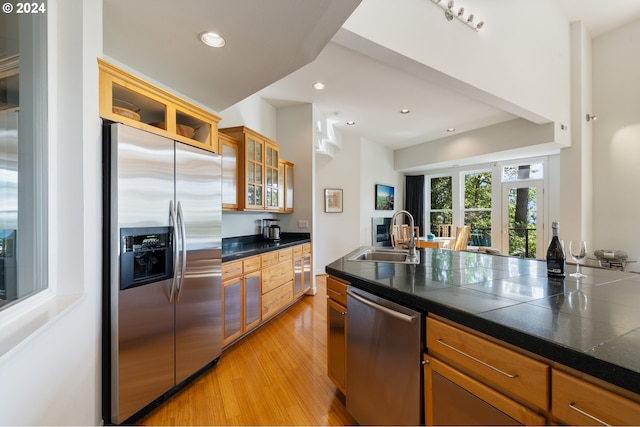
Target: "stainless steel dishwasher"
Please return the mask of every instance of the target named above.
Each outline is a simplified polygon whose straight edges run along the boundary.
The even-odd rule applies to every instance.
[[[347,365],[346,386],[347,394],[346,405],[348,411],[360,425],[418,425],[423,423],[422,377],[423,321],[420,313],[351,286],[347,291],[348,300],[347,323]]]

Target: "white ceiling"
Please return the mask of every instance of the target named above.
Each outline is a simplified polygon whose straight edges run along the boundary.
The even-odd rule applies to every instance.
[[[104,49],[106,55],[124,64],[218,112],[256,92],[277,107],[301,103],[311,103],[328,118],[337,120],[336,127],[343,132],[352,132],[370,140],[395,149],[447,136],[446,128],[455,127],[458,132],[475,129],[512,119],[513,115],[453,92],[416,75],[347,47],[343,30],[337,31],[361,0],[325,0],[321,1],[279,0],[191,0],[186,2],[174,0],[104,0]],[[591,36],[595,37],[629,22],[640,18],[640,0],[559,0],[570,21],[582,20]],[[213,30],[225,35],[229,42],[224,49],[214,51],[198,43],[197,36],[203,30]],[[311,88],[312,83],[319,80],[327,84],[327,89],[320,92]],[[400,115],[399,110],[410,107],[412,114]],[[346,127],[347,120],[356,120],[356,126]]]

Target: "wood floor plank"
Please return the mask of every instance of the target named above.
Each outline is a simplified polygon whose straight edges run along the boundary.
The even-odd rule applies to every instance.
[[[140,425],[264,425],[354,425],[355,421],[346,411],[344,397],[327,377],[327,352],[326,285],[323,275],[316,280],[318,291],[315,296],[306,296],[284,313],[273,319],[239,342],[224,350],[218,364],[139,421]]]

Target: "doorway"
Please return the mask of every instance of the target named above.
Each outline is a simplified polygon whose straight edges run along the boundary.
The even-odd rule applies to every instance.
[[[502,252],[512,256],[516,256],[524,258],[544,258],[543,225],[543,180],[522,180],[502,183]]]

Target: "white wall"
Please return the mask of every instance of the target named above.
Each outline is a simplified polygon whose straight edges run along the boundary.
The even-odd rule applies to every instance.
[[[372,217],[390,217],[397,211],[405,208],[404,203],[404,175],[394,170],[394,154],[392,150],[367,140],[363,139],[360,146],[361,153],[360,176],[361,187],[360,198],[360,244],[367,246],[372,245]],[[375,210],[375,184],[382,184],[394,187],[394,211]],[[398,218],[400,224],[403,218]]]
[[[378,144],[344,132],[342,138],[342,148],[336,151],[333,158],[322,155],[316,155],[316,171],[315,175],[316,201],[314,238],[315,254],[314,267],[316,274],[324,273],[325,266],[361,246],[371,246],[371,217],[390,217],[395,211],[375,211],[375,184],[383,184],[395,187],[395,209],[404,209],[404,179],[402,174],[393,169],[393,151]],[[343,213],[324,213],[324,188],[334,188],[343,189]]]
[[[49,285],[57,296],[42,303],[43,315],[34,320],[43,322],[32,334],[14,344],[13,349],[0,357],[0,377],[3,383],[0,392],[0,424],[9,425],[101,425],[100,400],[101,263],[100,258],[101,198],[100,161],[101,132],[98,110],[97,57],[101,55],[102,2],[95,0],[50,0],[48,4],[49,28],[50,137],[49,145],[53,158],[50,166],[49,255]],[[29,322],[29,311],[17,316],[14,323]],[[3,340],[7,338],[3,324]]]
[[[559,157],[559,180],[553,181],[558,192],[554,201],[559,201],[560,208],[557,216],[550,220],[560,220],[561,227],[560,236],[567,245],[572,240],[587,240],[589,251],[593,242],[592,233],[593,226],[592,219],[593,205],[592,201],[593,193],[592,156],[592,130],[595,122],[587,122],[585,118],[586,113],[593,114],[592,103],[592,50],[591,39],[581,21],[571,24],[571,35],[572,51],[571,64],[572,104],[571,147],[562,151]]]
[[[570,120],[570,78],[569,67],[570,43],[567,22],[556,0],[513,0],[506,2],[491,0],[476,0],[472,2],[456,2],[457,7],[464,6],[486,25],[477,33],[456,20],[447,21],[442,10],[431,1],[419,0],[405,0],[401,2],[390,2],[386,0],[368,0],[360,4],[342,28],[424,65],[422,72],[444,85],[538,123],[550,121],[567,124]],[[557,142],[569,146],[569,134],[558,134]]]
[[[322,155],[316,155],[315,186],[315,204],[316,208],[314,213],[315,223],[313,244],[315,252],[314,267],[316,274],[324,274],[326,265],[360,246],[360,192],[364,185],[360,180],[360,171],[361,155],[359,138],[343,135],[342,149],[337,151],[332,158]],[[327,188],[343,190],[343,213],[324,213],[324,192]]]
[[[593,124],[593,175],[594,201],[593,206],[594,218],[593,249],[618,249],[627,251],[632,259],[640,260],[640,223],[637,218],[640,211],[640,200],[634,192],[640,180],[640,169],[638,165],[640,154],[640,61],[638,50],[640,43],[640,20],[613,32],[604,35],[593,40],[593,113],[599,117]],[[632,264],[631,269],[639,271],[640,267]]]

